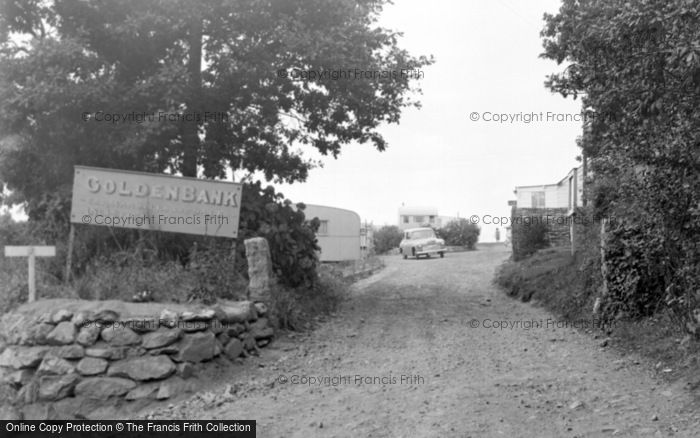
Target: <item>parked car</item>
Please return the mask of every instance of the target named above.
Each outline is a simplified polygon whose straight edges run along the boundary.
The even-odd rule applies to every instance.
[[[400,244],[399,250],[405,260],[410,256],[418,258],[423,255],[429,258],[432,254],[438,254],[443,258],[446,250],[444,240],[437,237],[433,229],[427,228],[416,228],[408,229],[404,231],[403,239]]]

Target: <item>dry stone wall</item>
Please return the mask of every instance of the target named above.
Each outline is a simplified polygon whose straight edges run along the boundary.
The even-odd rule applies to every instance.
[[[117,399],[126,402],[144,399],[167,399],[187,388],[187,382],[204,363],[218,358],[234,360],[267,345],[274,334],[267,318],[265,304],[248,301],[223,303],[210,307],[190,307],[179,305],[147,303],[141,304],[112,301],[45,300],[25,305],[16,312],[4,316],[0,322],[0,335],[4,338],[0,347],[0,393],[1,417],[9,419],[49,419],[53,416],[66,417],[65,407],[86,406],[99,406],[101,401]]]
[[[558,247],[569,246],[571,243],[571,237],[570,228],[572,219],[568,214],[567,208],[521,208],[513,207],[511,211],[511,218],[512,234],[511,236],[514,259],[518,260],[526,256],[529,250],[523,243],[528,240],[526,235],[531,232],[536,224],[540,224],[544,226],[545,230],[545,239],[548,245],[552,247]]]

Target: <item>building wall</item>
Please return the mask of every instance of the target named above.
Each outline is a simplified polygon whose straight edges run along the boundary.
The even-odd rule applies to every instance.
[[[332,207],[308,204],[306,205],[305,216],[309,220],[317,216],[321,223],[317,236],[318,242],[322,252],[319,255],[321,261],[333,261],[356,260],[361,258],[361,248],[360,235],[361,223],[360,216],[353,211]]]
[[[551,185],[534,186],[516,187],[517,205],[523,208],[536,208],[533,204],[533,193],[540,192],[544,194],[544,206],[541,208],[557,208],[560,206],[559,193],[559,187],[555,184],[549,184]]]
[[[582,165],[569,171],[565,177],[558,183],[558,195],[559,193],[557,208],[567,208],[568,212],[572,213],[576,207],[580,207],[583,206],[583,171]]]
[[[583,172],[582,165],[569,171],[565,177],[556,184],[547,184],[539,186],[524,186],[516,187],[517,208],[536,208],[533,204],[533,193],[540,192],[544,193],[544,206],[538,206],[537,208],[565,208],[571,213],[574,208],[583,206]],[[570,188],[573,187],[573,192]]]
[[[437,226],[438,214],[437,209],[432,207],[399,207],[398,227],[403,230],[411,228],[415,228],[423,226],[424,224],[428,224],[432,226]]]

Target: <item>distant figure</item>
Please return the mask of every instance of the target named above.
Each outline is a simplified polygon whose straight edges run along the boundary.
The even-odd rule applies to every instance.
[[[495,238],[497,242],[500,242],[500,229],[498,228],[496,228],[495,234]]]

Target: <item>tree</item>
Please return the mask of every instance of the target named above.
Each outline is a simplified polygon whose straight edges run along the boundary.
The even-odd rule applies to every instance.
[[[616,218],[609,231],[606,258],[609,292],[606,297],[608,313],[629,312],[635,315],[649,314],[664,306],[671,306],[692,331],[700,333],[695,312],[700,303],[700,249],[696,243],[700,238],[700,64],[700,3],[681,0],[610,1],[588,0],[564,0],[558,14],[545,16],[543,57],[568,64],[563,72],[550,76],[546,86],[564,96],[582,97],[583,109],[589,119],[581,144],[585,156],[590,157],[594,180],[591,196],[597,216],[608,215]]]
[[[471,250],[475,249],[476,244],[480,233],[480,228],[466,219],[453,220],[440,229],[438,231],[438,235],[445,240],[445,244],[452,246],[461,246]]]
[[[224,178],[230,168],[252,181],[260,175],[268,181],[303,181],[314,164],[300,152],[305,145],[337,158],[343,146],[352,142],[369,143],[382,152],[388,145],[376,128],[382,123],[398,123],[403,107],[418,105],[410,96],[416,88],[410,72],[432,63],[432,59],[414,57],[396,45],[398,34],[375,25],[386,0],[267,0],[215,0],[195,3],[188,0],[67,0],[39,1],[1,0],[0,17],[0,180],[13,194],[5,203],[25,202],[31,219],[47,197],[65,197],[69,192],[74,164],[197,176],[198,168],[206,178]],[[347,77],[362,71],[399,73],[375,79]],[[98,122],[112,114],[131,118],[126,122]],[[347,75],[333,80],[333,72],[342,71]]]
[[[398,248],[403,236],[402,232],[398,226],[393,226],[385,225],[374,233],[374,246],[377,254],[383,254],[388,252],[393,249]]]

